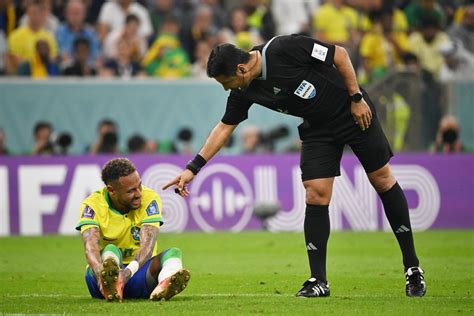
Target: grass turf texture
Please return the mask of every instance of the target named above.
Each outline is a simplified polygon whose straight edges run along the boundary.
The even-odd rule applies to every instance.
[[[167,302],[151,302],[147,300],[128,300],[121,304],[117,302],[112,303],[90,298],[84,280],[85,259],[80,237],[49,236],[45,237],[18,237],[0,238],[0,313],[34,313],[141,314],[148,315],[160,313],[173,315],[180,314],[330,314],[339,315],[346,314],[373,315],[388,314],[407,315],[440,314],[445,315],[474,314],[473,293],[473,256],[474,248],[472,231],[430,231],[415,234],[419,257],[426,272],[428,291],[424,298],[406,298],[404,291],[405,283],[401,263],[401,256],[394,237],[388,233],[357,233],[351,232],[333,233],[330,239],[328,259],[328,275],[331,285],[331,297],[315,299],[295,298],[294,294],[309,275],[303,233],[275,233],[259,232],[206,234],[202,233],[165,234],[159,236],[160,248],[174,246],[182,249],[185,266],[190,269],[192,276],[189,286],[184,292]]]

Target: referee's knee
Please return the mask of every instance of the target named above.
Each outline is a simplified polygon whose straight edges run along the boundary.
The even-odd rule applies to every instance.
[[[307,187],[306,190],[306,204],[315,205],[329,205],[331,198],[331,190],[326,188],[321,188]]]

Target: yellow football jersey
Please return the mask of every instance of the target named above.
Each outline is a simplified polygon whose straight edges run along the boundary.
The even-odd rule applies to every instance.
[[[91,227],[99,227],[100,231],[100,247],[101,251],[109,244],[113,244],[120,248],[123,256],[123,263],[127,264],[132,261],[140,246],[140,230],[143,224],[155,226],[159,228],[163,223],[162,218],[162,203],[160,198],[156,192],[149,188],[142,186],[142,203],[140,208],[124,214],[121,213],[110,206],[108,192],[106,187],[93,193],[84,200],[80,208],[80,217],[76,229],[82,232]],[[158,252],[156,243],[153,254],[155,256]]]

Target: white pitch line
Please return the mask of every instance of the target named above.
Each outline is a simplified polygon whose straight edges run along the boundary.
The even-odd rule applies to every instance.
[[[178,295],[184,297],[201,297],[205,298],[220,297],[294,297],[294,294],[258,293],[214,293],[210,294],[202,294]],[[81,298],[90,297],[87,295],[79,295],[57,294],[48,294],[33,293],[29,294],[10,294],[0,295],[0,297],[13,298],[23,298],[27,297],[50,298],[62,297],[73,298]],[[345,295],[343,296],[333,296],[333,298],[376,298],[402,298],[399,296],[375,295]],[[474,298],[471,296],[464,296],[460,297],[454,296],[425,296],[424,300],[425,299],[466,299],[473,300]]]

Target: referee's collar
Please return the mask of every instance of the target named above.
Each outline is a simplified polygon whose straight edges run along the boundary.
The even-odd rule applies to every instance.
[[[276,36],[266,43],[262,50],[262,54],[261,52],[262,58],[262,75],[259,77],[255,79],[259,80],[266,80],[267,78],[267,66],[266,55],[266,51],[271,42],[278,36]]]

